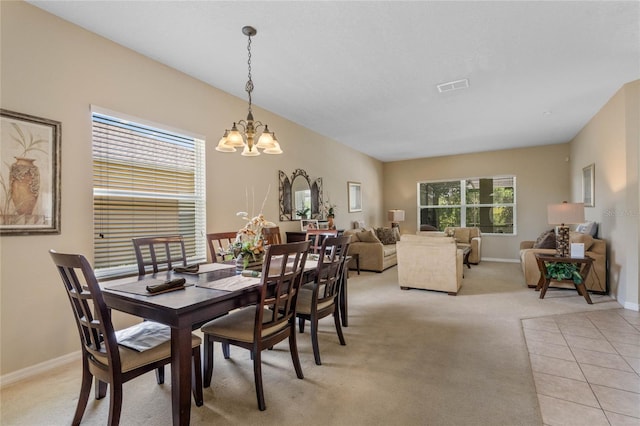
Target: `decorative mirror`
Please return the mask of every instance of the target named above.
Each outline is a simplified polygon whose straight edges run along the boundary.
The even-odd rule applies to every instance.
[[[279,171],[279,199],[280,221],[289,221],[307,219],[320,219],[321,213],[320,207],[322,203],[322,178],[318,178],[312,182],[307,173],[302,169],[296,169],[289,179],[283,171]]]

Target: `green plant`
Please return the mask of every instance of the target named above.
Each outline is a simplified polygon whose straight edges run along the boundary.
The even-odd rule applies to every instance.
[[[296,211],[296,214],[300,217],[306,217],[310,209],[307,207],[302,208],[304,209],[300,209]]]
[[[576,284],[582,284],[582,277],[579,273],[579,267],[577,264],[558,262],[546,262],[547,272],[547,278],[555,280],[572,280]]]

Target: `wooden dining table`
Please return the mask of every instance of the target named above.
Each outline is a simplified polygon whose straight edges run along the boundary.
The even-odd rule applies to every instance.
[[[208,321],[238,308],[259,302],[258,279],[254,279],[255,285],[235,290],[224,290],[212,288],[212,283],[232,277],[239,273],[234,266],[226,267],[218,266],[215,270],[197,273],[180,273],[168,271],[134,277],[130,277],[101,283],[105,302],[109,308],[171,326],[171,371],[172,415],[174,425],[188,425],[190,421],[191,397],[191,332]],[[177,278],[185,278],[185,289],[154,295],[145,294],[146,286]],[[346,272],[343,278],[339,296],[340,314],[344,326],[347,318]],[[315,262],[309,260],[305,266],[303,283],[315,280]]]

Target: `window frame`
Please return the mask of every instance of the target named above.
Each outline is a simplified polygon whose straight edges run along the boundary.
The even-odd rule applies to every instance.
[[[174,225],[166,225],[167,231],[163,232],[161,223],[159,231],[152,235],[165,235],[181,233],[169,230],[170,227],[181,229],[186,223],[189,233],[193,232],[190,252],[187,257],[189,262],[201,262],[207,260],[206,245],[206,183],[205,138],[184,130],[176,129],[166,125],[98,107],[92,105],[90,117],[91,122],[92,170],[92,204],[94,212],[93,219],[94,236],[93,240],[95,272],[98,279],[115,278],[138,274],[138,270],[132,243],[129,250],[120,243],[119,249],[117,242],[109,243],[115,247],[114,255],[126,255],[127,264],[104,266],[98,265],[98,243],[102,229],[107,229],[98,217],[105,212],[109,216],[108,207],[102,212],[103,207],[96,204],[103,202],[110,196],[113,203],[131,198],[130,204],[148,204],[150,200],[158,200],[163,212],[171,214],[171,203],[177,203]],[[116,187],[106,188],[95,184],[101,179],[95,174],[104,172],[104,166],[96,166],[106,161],[98,152],[100,142],[96,141],[94,133],[96,126],[95,116],[107,117],[116,122],[132,124],[148,130],[157,130],[180,139],[192,141],[188,149],[192,151],[193,168],[186,175],[193,174],[193,193],[166,193],[168,186],[155,191],[141,191],[134,188],[126,190]],[[135,162],[126,165],[132,169],[136,167],[149,168],[148,157],[143,161],[136,163],[134,158],[127,158],[127,164],[131,159]],[[187,206],[192,204],[192,209],[183,221],[181,202],[187,202]],[[160,163],[152,164],[151,170],[161,170],[167,165]],[[130,140],[125,140],[125,144],[135,145],[134,134]],[[121,227],[125,228],[131,224],[131,228],[135,230],[136,224],[129,222]],[[130,237],[148,236],[135,233]],[[148,209],[141,214],[148,216]],[[136,207],[131,207],[132,212],[136,211]],[[143,221],[142,226],[150,223]],[[129,256],[134,261],[129,263]],[[114,162],[119,166],[123,163]],[[100,248],[104,252],[104,245]],[[139,184],[138,180],[133,185]],[[179,142],[173,142],[179,146]]]
[[[455,179],[446,179],[418,181],[416,186],[417,196],[417,229],[420,229],[421,224],[421,213],[423,209],[441,209],[445,208],[452,209],[459,209],[460,223],[458,226],[467,227],[467,208],[486,208],[505,207],[512,208],[513,215],[512,232],[510,233],[486,232],[482,231],[482,235],[501,236],[517,236],[517,179],[516,175],[497,175],[495,176],[471,177]],[[467,181],[479,181],[484,179],[490,179],[494,180],[503,179],[512,179],[513,185],[513,203],[481,203],[475,204],[467,202]],[[421,204],[421,185],[428,184],[446,183],[447,182],[454,183],[459,183],[460,193],[460,204],[435,205]],[[470,226],[481,226],[474,224]]]

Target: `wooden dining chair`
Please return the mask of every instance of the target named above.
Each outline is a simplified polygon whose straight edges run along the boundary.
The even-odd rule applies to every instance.
[[[310,229],[306,231],[305,240],[311,241],[310,252],[315,254],[319,253],[322,246],[323,241],[328,237],[333,237],[337,236],[338,230],[326,230],[314,229]]]
[[[82,255],[57,253],[51,249],[50,254],[62,280],[73,311],[81,343],[82,361],[82,377],[80,393],[72,424],[77,426],[82,419],[88,400],[93,379],[95,378],[95,399],[101,399],[106,396],[107,384],[110,389],[110,401],[108,425],[118,425],[121,414],[123,391],[123,383],[152,370],[157,369],[171,362],[171,344],[170,337],[160,344],[141,352],[119,345],[111,320],[111,313],[105,302],[94,272],[86,258]],[[200,347],[202,339],[192,334],[192,389],[196,405],[201,406],[203,402]],[[159,324],[148,321],[126,329],[143,328],[147,338],[151,332],[154,337],[162,338],[168,334]]]
[[[169,270],[176,266],[187,266],[187,260],[183,236],[177,235],[173,236],[160,236],[133,238],[132,240],[135,252],[139,275],[144,275],[149,272],[157,273],[161,270]]]
[[[264,228],[262,231],[264,240],[266,245],[275,244],[282,244],[282,240],[280,232],[280,228],[277,226],[272,227]]]
[[[213,233],[208,233],[206,236],[208,243],[212,263],[220,262],[224,261],[224,254],[227,250],[229,246],[234,242],[237,236],[237,232],[233,231],[229,232]]]
[[[311,337],[315,363],[321,366],[318,338],[318,320],[333,314],[336,331],[341,345],[346,345],[341,326],[339,311],[339,290],[342,283],[342,275],[346,267],[346,258],[351,236],[342,236],[340,237],[325,237],[321,247],[314,282],[302,285],[298,297],[296,309],[300,332],[303,333],[305,321],[309,319],[311,326]]]
[[[298,379],[304,379],[297,351],[295,323],[295,306],[310,242],[300,242],[287,244],[267,246],[261,275],[260,298],[256,305],[246,307],[211,321],[204,325],[201,330],[204,334],[204,387],[210,387],[213,370],[213,345],[215,341],[240,347],[250,350],[253,361],[254,379],[258,406],[261,411],[266,409],[263,388],[261,366],[261,352],[288,338],[292,360]]]

